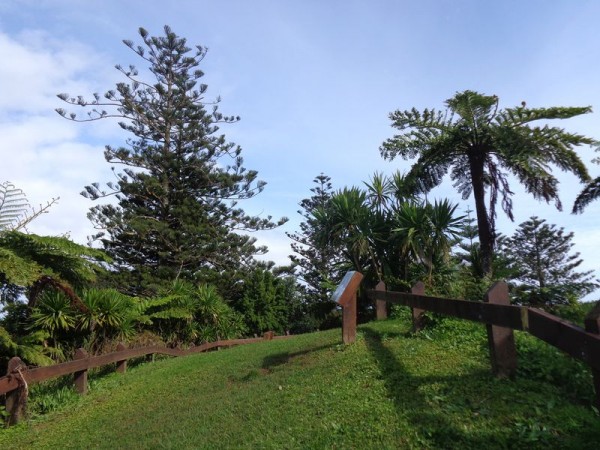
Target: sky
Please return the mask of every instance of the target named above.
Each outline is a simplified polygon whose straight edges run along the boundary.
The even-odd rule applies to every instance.
[[[593,0],[529,0],[525,1],[437,0],[406,1],[398,0],[181,0],[169,2],[153,0],[3,0],[0,4],[0,181],[9,181],[23,190],[35,207],[59,196],[59,202],[30,226],[28,231],[49,235],[69,234],[73,240],[84,244],[95,231],[85,215],[94,203],[79,195],[86,184],[115,180],[103,156],[104,145],[121,146],[127,137],[114,120],[78,124],[61,118],[53,109],[66,106],[55,96],[62,92],[90,97],[93,92],[105,93],[121,80],[115,64],[146,66],[121,40],[126,39],[139,43],[139,26],[158,36],[167,24],[190,44],[209,47],[201,67],[208,85],[207,100],[221,97],[220,112],[241,117],[241,122],[220,127],[229,140],[241,145],[246,167],[257,171],[267,185],[263,193],[241,205],[248,213],[290,218],[284,226],[255,236],[270,248],[267,258],[281,265],[289,263],[290,242],[285,233],[300,230],[299,201],[310,196],[314,178],[322,172],[331,177],[334,187],[361,186],[376,172],[408,171],[411,161],[384,161],[378,147],[395,134],[388,114],[397,109],[444,108],[444,101],[465,88],[500,97],[500,107],[514,107],[526,100],[528,107],[569,106],[592,106],[594,113],[554,124],[600,140],[600,35],[597,31],[600,3]],[[574,234],[575,251],[580,252],[585,270],[595,270],[600,279],[600,201],[591,204],[581,216],[570,215],[571,206],[582,186],[570,174],[559,174],[563,212],[529,197],[512,178],[515,222],[511,222],[499,211],[497,225],[501,233],[511,235],[519,224],[536,215]],[[447,179],[429,198],[451,198],[462,211],[475,208],[472,199],[463,202]],[[600,166],[590,163],[596,154],[590,146],[577,149],[594,177],[600,175]]]

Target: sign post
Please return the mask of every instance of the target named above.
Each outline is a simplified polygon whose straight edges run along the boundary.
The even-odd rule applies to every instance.
[[[352,271],[348,271],[336,289],[331,298],[335,302],[342,306],[342,335],[344,344],[354,343],[356,339],[357,315],[357,291],[363,276],[360,272]]]

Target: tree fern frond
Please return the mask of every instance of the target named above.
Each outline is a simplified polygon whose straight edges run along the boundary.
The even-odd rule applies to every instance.
[[[542,120],[567,119],[592,112],[592,106],[585,107],[569,107],[529,108],[522,107],[512,108],[506,108],[496,115],[495,122],[500,125],[505,125],[513,127],[518,127],[534,121]]]
[[[572,211],[572,213],[577,214],[582,213],[587,205],[596,199],[600,198],[600,177],[597,177],[586,186],[578,196],[575,201]]]
[[[38,208],[31,207],[24,192],[9,182],[0,183],[0,231],[5,230],[18,230],[24,228],[36,218],[42,214],[46,213],[51,206],[58,202],[59,198],[53,198],[44,205],[40,204]]]

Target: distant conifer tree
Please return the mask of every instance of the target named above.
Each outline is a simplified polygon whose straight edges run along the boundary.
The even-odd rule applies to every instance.
[[[322,316],[326,314],[335,306],[330,300],[331,293],[339,279],[338,271],[336,267],[342,257],[342,253],[338,246],[331,239],[327,239],[322,232],[322,224],[314,214],[317,209],[327,210],[332,194],[331,178],[322,173],[313,180],[315,185],[310,191],[314,194],[309,198],[303,199],[300,203],[301,208],[298,212],[306,219],[300,224],[300,231],[296,233],[286,233],[292,241],[291,247],[295,254],[289,256],[297,268],[299,278],[304,282],[307,294],[307,300],[316,316]]]
[[[506,247],[513,265],[517,272],[515,293],[517,302],[533,306],[544,306],[551,307],[556,305],[576,303],[579,298],[592,292],[600,286],[592,275],[593,271],[577,272],[576,268],[583,262],[579,257],[579,253],[571,253],[573,233],[565,233],[563,228],[557,229],[555,225],[547,225],[543,219],[534,216],[523,222],[508,241]]]

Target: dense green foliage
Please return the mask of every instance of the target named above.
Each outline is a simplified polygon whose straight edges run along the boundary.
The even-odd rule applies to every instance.
[[[367,284],[372,286],[379,281],[386,281],[390,286],[407,287],[419,278],[432,281],[434,272],[440,271],[449,260],[450,250],[460,230],[462,219],[456,212],[457,206],[446,200],[431,202],[421,200],[409,194],[405,178],[398,172],[391,177],[379,174],[374,175],[364,190],[355,187],[342,189],[334,193],[326,208],[319,208],[314,214],[320,222],[320,238],[330,240],[340,249],[344,258],[340,268],[356,270],[365,273]]]
[[[407,313],[399,312],[401,319],[367,324],[359,327],[357,344],[342,347],[338,330],[302,335],[286,341],[273,341],[216,352],[137,366],[124,375],[114,374],[91,383],[89,395],[80,398],[60,389],[61,406],[43,387],[32,386],[32,409],[59,410],[25,424],[0,432],[0,446],[14,448],[58,448],[68,443],[75,448],[259,448],[272,449],[287,448],[436,449],[441,448],[472,449],[529,448],[597,449],[600,444],[600,420],[589,404],[592,389],[590,371],[538,341],[521,334],[517,335],[520,368],[516,380],[497,380],[490,373],[484,326],[445,318],[417,335],[409,334],[410,322]]]
[[[159,297],[140,300],[140,309],[142,313],[140,320],[144,327],[152,331],[162,338],[170,346],[184,346],[223,339],[236,338],[243,334],[246,330],[242,317],[226,304],[214,286],[208,285],[196,286],[185,281],[177,280],[168,289],[164,289]]]
[[[239,301],[234,304],[237,310],[241,312],[247,327],[252,334],[261,334],[266,331],[274,331],[281,334],[289,330],[290,318],[294,308],[293,302],[294,298],[293,285],[289,286],[291,279],[283,277],[278,277],[270,271],[263,268],[258,268],[244,278],[243,295]]]
[[[422,112],[414,109],[390,113],[391,125],[401,133],[385,141],[380,149],[382,156],[391,160],[398,156],[404,159],[417,159],[408,175],[418,190],[426,193],[441,183],[445,175],[449,173],[454,185],[465,200],[472,194],[474,198],[480,246],[480,261],[483,274],[491,274],[496,232],[495,225],[496,205],[499,199],[503,210],[512,220],[512,195],[507,176],[511,173],[537,199],[554,202],[557,208],[562,209],[558,193],[558,180],[552,172],[551,166],[574,173],[582,182],[589,181],[590,177],[584,164],[575,150],[577,146],[594,143],[594,139],[545,124],[541,126],[531,126],[532,122],[569,118],[592,112],[590,107],[527,108],[524,102],[521,107],[500,109],[498,96],[488,96],[469,90],[458,93],[446,102],[447,110],[426,109]]]
[[[128,284],[129,292],[156,292],[157,286],[167,286],[178,277],[190,280],[208,281],[211,273],[235,272],[253,263],[253,256],[266,250],[254,245],[256,239],[239,232],[273,228],[277,226],[269,219],[249,216],[237,205],[237,201],[251,198],[262,190],[265,183],[257,180],[257,171],[244,169],[241,148],[219,134],[219,124],[236,122],[240,118],[223,116],[218,110],[215,101],[209,109],[205,97],[207,86],[199,83],[203,73],[199,68],[207,49],[198,45],[193,49],[187,46],[186,39],[179,37],[166,26],[163,36],[153,37],[144,29],[139,30],[144,45],[136,45],[131,41],[123,41],[147,66],[147,74],[141,75],[135,67],[117,67],[126,80],[102,96],[96,93],[91,101],[60,94],[60,98],[69,104],[89,109],[87,119],[61,109],[56,110],[64,117],[83,121],[117,117],[121,127],[132,135],[125,146],[116,148],[106,146],[105,157],[108,163],[125,166],[116,184],[108,183],[108,191],[102,190],[97,182],[87,186],[84,195],[94,200],[115,194],[118,203],[93,206],[88,217],[100,231],[97,237],[118,268],[121,290]]]
[[[0,371],[4,371],[10,357],[18,356],[28,364],[41,365],[48,365],[64,357],[63,348],[47,344],[53,340],[52,332],[56,331],[56,327],[40,327],[32,322],[32,309],[41,296],[49,294],[48,289],[62,293],[61,300],[68,309],[75,307],[81,312],[85,307],[72,288],[81,288],[95,281],[105,270],[105,266],[110,260],[103,252],[74,243],[66,236],[51,237],[25,233],[28,224],[55,203],[57,199],[54,199],[38,209],[31,208],[23,191],[6,182],[0,185]],[[71,324],[69,317],[55,316],[60,325]],[[28,304],[23,303],[26,297]]]
[[[82,286],[94,281],[99,273],[104,271],[102,264],[110,261],[104,253],[96,249],[77,244],[66,237],[52,237],[27,234],[17,231],[2,231],[0,235],[0,279],[6,283],[21,286],[30,286],[45,275],[75,286]]]

